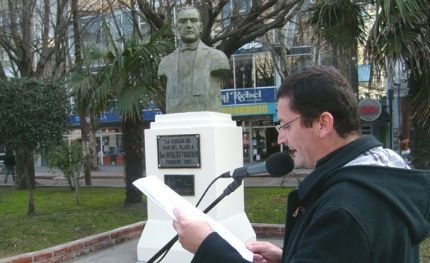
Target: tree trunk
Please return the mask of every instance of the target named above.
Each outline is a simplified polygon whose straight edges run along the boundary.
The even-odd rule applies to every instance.
[[[80,188],[79,179],[80,181],[81,168],[79,167],[76,172],[75,177],[75,193],[76,203],[79,207],[80,203]]]
[[[19,188],[24,189],[20,186],[25,185],[29,192],[28,199],[28,206],[27,215],[32,216],[36,214],[34,200],[33,187],[34,189],[34,183],[32,184],[30,175],[32,171],[33,173],[33,178],[34,180],[34,160],[32,153],[28,148],[24,146],[20,146],[17,151],[17,155],[20,154],[20,161],[23,165],[23,177],[21,178]],[[30,162],[33,164],[32,168],[28,165]]]
[[[67,174],[67,175],[65,174],[64,176],[69,187],[71,191],[75,191],[76,187],[75,189],[75,177],[72,171],[72,174]]]
[[[430,128],[429,123],[423,123],[423,119],[420,119],[420,112],[425,111],[428,107],[428,103],[430,80],[430,72],[426,71],[420,72],[412,71],[408,83],[410,91],[409,96],[412,106],[411,110],[413,115],[412,124],[413,128],[410,133],[411,158],[413,166],[418,169],[430,169]]]
[[[33,187],[29,187],[28,190],[29,191],[28,208],[27,215],[32,216],[34,216],[36,213],[34,199]],[[25,176],[25,181],[27,181],[27,185],[30,185],[30,180],[28,176],[28,173],[24,173],[27,174],[23,176]]]
[[[19,146],[16,150],[16,166],[17,188],[20,189],[24,189],[35,188],[35,175],[34,160],[33,151],[28,148],[24,146]]]
[[[91,185],[91,159],[89,147],[88,128],[88,124],[86,120],[86,115],[82,113],[79,114],[80,118],[80,122],[81,134],[83,151],[84,169],[85,185]]]
[[[97,149],[97,139],[96,135],[97,129],[97,125],[95,115],[91,113],[90,116],[89,142],[90,158],[90,162],[91,170],[98,170],[97,155],[98,154]]]
[[[4,68],[1,60],[0,63],[0,79],[4,79],[4,81],[7,77],[5,73]]]
[[[126,190],[126,194],[125,205],[129,205],[134,203],[138,203],[142,201],[142,194],[132,183],[136,180],[142,177],[145,168],[144,151],[144,128],[142,122],[139,120],[126,120],[122,123],[123,137],[123,143],[125,154],[124,158],[125,160],[125,170]]]
[[[428,129],[424,128],[420,125],[418,125],[414,120],[413,125],[414,129],[411,133],[411,148],[412,164],[415,168],[422,169],[430,169],[430,138],[429,134]]]
[[[357,59],[357,48],[353,47],[349,49],[344,51],[337,50],[336,60],[336,64],[334,65],[342,74],[348,81],[350,84],[353,90],[357,96],[358,98],[358,82]]]
[[[84,160],[84,169],[85,185],[91,185],[91,158],[89,146],[88,131],[88,124],[86,120],[86,116],[87,110],[85,110],[86,106],[80,105],[81,111],[79,112],[82,143],[84,154],[83,158]],[[82,61],[81,46],[81,32],[79,26],[78,0],[74,0],[71,2],[72,22],[74,35],[75,51],[75,65],[81,66]]]
[[[25,180],[24,179],[25,172],[24,169],[25,167],[23,159],[24,158],[23,153],[21,153],[19,149],[16,149],[15,158],[16,156],[16,171],[15,169],[16,177],[16,185],[18,189],[20,189],[22,184],[21,181]],[[23,183],[24,185],[28,185],[24,182]],[[26,188],[25,186],[24,190]]]
[[[358,99],[359,92],[358,77],[358,68],[357,63],[358,59],[357,56],[358,56],[357,52],[357,47],[352,47],[349,52],[350,52],[350,55],[348,56],[350,71],[350,83],[352,88],[356,94]]]

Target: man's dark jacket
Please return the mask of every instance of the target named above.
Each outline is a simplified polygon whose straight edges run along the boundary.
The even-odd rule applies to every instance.
[[[7,167],[12,167],[16,165],[15,156],[13,155],[7,154],[4,159],[4,165]]]
[[[370,149],[381,145],[375,138],[367,136],[359,139],[336,151],[317,164],[316,169],[300,184],[299,188],[288,195],[288,208],[282,262],[306,263],[327,262],[355,262],[396,263],[419,262],[419,244],[428,234],[430,230],[429,219],[430,171],[411,170],[378,166],[343,166]],[[245,262],[238,253],[216,233],[212,233],[202,244],[197,251],[193,261],[209,263],[216,262]]]

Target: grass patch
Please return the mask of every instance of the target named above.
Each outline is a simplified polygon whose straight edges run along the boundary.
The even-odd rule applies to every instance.
[[[285,224],[286,213],[287,195],[293,188],[267,187],[262,188],[254,187],[246,187],[245,190],[245,210],[248,217],[251,222],[256,223]]]
[[[17,191],[11,188],[1,188],[0,195],[0,258],[42,249],[110,230],[146,219],[146,209],[142,206],[131,208],[123,208],[123,202],[125,197],[124,188],[81,188],[81,204],[76,206],[74,194],[67,188],[41,188],[34,191],[36,211],[37,215],[33,217],[26,216],[27,209],[28,191]]]
[[[40,188],[35,190],[36,217],[26,216],[28,191],[18,191],[12,188],[0,188],[0,259],[27,252],[43,249],[99,233],[144,220],[146,220],[145,200],[141,205],[128,208],[122,207],[125,196],[124,188],[81,188],[81,206],[76,206],[74,194],[67,188]],[[256,223],[262,223],[285,224],[287,194],[293,189],[276,187],[260,188],[245,188],[245,210],[251,222]],[[420,251],[421,262],[430,262],[430,239],[422,243]]]
[[[0,258],[1,258],[46,248],[117,228],[126,225],[147,219],[145,205],[132,208],[123,208],[123,202],[125,197],[124,188],[81,188],[81,203],[78,207],[75,202],[75,195],[67,188],[57,187],[55,188],[38,188],[34,191],[36,211],[36,216],[30,217],[26,215],[27,209],[28,191],[18,191],[13,188],[1,188],[0,195]],[[283,224],[285,219],[286,199],[288,188],[245,188],[245,209],[251,222]]]

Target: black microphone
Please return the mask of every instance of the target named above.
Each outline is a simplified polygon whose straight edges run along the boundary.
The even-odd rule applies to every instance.
[[[294,169],[294,161],[288,153],[284,152],[279,152],[270,155],[265,162],[238,168],[231,171],[226,172],[221,175],[222,178],[239,177],[244,177],[251,176],[264,173],[269,173],[270,176],[279,177],[287,174]]]

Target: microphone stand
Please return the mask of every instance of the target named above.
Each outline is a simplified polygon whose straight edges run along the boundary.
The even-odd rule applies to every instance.
[[[244,177],[233,177],[234,181],[227,186],[224,190],[222,194],[216,199],[204,210],[202,211],[206,214],[207,213],[220,202],[220,201],[233,192],[241,185]],[[146,262],[148,263],[152,263],[164,253],[170,249],[175,243],[178,239],[178,235],[176,235],[153,256]]]

